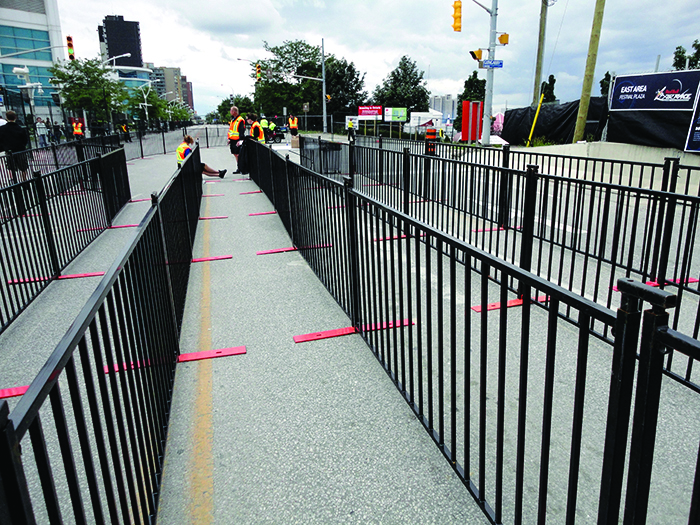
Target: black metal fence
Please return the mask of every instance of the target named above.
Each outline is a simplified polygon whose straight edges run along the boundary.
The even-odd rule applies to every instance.
[[[156,516],[176,361],[179,355],[179,327],[185,297],[180,291],[185,287],[191,255],[191,241],[196,227],[201,193],[200,151],[196,148],[160,195],[153,195],[153,205],[135,232],[133,241],[124,249],[25,394],[11,413],[5,400],[0,403],[0,517],[1,523],[153,523]]]
[[[342,182],[280,159],[269,162],[270,172],[252,169],[251,175],[277,207],[286,197],[278,188],[287,187],[290,224],[288,229],[296,247],[348,315],[457,474],[492,523],[589,522],[599,516],[599,523],[614,523],[622,505],[636,505],[648,493],[647,503],[635,514],[640,522],[695,522],[698,495],[691,497],[692,487],[698,487],[696,462],[700,427],[695,416],[700,400],[693,390],[673,381],[665,380],[666,402],[655,448],[648,411],[659,405],[658,392],[646,393],[646,356],[654,354],[640,344],[634,318],[628,317],[629,292],[626,279],[618,283],[623,294],[617,315],[607,308],[498,258],[414,217],[379,202],[353,186],[360,177],[348,177]],[[633,426],[640,435],[626,454],[632,387],[628,373],[639,369]],[[697,360],[698,341],[680,337],[684,344],[674,343],[675,352]],[[660,384],[664,361],[662,351],[654,359],[654,381]],[[642,299],[670,293],[643,285]],[[655,477],[638,477],[637,460]],[[624,393],[620,395],[620,365],[624,368]],[[271,152],[256,145],[259,158]],[[624,477],[630,480],[626,492],[620,488]],[[669,308],[675,303],[667,298],[661,307]],[[640,365],[633,360],[639,347]],[[692,419],[692,429],[683,427]]]
[[[71,261],[103,231],[110,226],[114,217],[131,197],[124,151],[120,149],[43,175],[36,171],[31,179],[0,190],[0,332],[4,330],[52,281],[58,278]]]
[[[663,166],[618,164],[626,174],[642,173],[649,186],[660,186],[659,190],[628,185],[641,179],[626,178],[625,184],[599,181],[603,172],[611,173],[602,163],[582,163],[576,171],[577,177],[542,174],[531,164],[524,171],[508,167],[510,163],[506,155],[505,167],[392,150],[343,145],[335,155],[343,173],[354,173],[356,190],[491,254],[610,308],[618,299],[617,279],[631,277],[656,286],[677,290],[679,304],[672,314],[671,326],[697,338],[700,331],[700,262],[695,255],[700,197],[674,192],[683,172],[691,179],[697,179],[700,171],[680,166],[677,159],[668,159]],[[331,152],[316,140],[308,138],[300,143],[302,164],[316,170],[332,163],[323,158]],[[667,362],[668,373],[700,390],[700,380],[693,369],[693,361],[684,358]],[[572,163],[552,162],[550,166],[569,167]],[[460,148],[478,152],[484,148]],[[540,155],[541,164],[548,159]]]
[[[118,136],[114,135],[50,145],[46,147],[33,149],[20,152],[8,152],[0,157],[0,188],[19,182],[30,179],[33,173],[39,172],[43,175],[80,162],[98,157],[119,148]]]
[[[195,140],[199,142],[201,147],[208,147],[226,146],[228,126],[219,125],[185,127],[176,130],[144,133],[140,132],[120,133],[119,136],[127,155],[127,160],[175,152],[177,148],[182,142],[185,135],[190,134]]]

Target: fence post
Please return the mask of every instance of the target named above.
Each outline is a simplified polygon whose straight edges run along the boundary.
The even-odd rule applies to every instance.
[[[208,131],[208,127],[205,126],[205,136],[207,150],[209,147]]]
[[[319,169],[318,173],[323,174],[324,174],[323,167],[323,148],[322,139],[320,135],[318,139]]]
[[[510,206],[511,185],[512,177],[510,170],[510,145],[504,145],[503,147],[502,166],[500,184],[499,207],[499,213],[498,226],[504,229],[508,227]]]
[[[665,232],[663,227],[665,222],[665,215],[667,212],[665,205],[665,200],[663,197],[659,199],[657,216],[656,233],[654,240],[651,274],[652,277],[657,277],[657,282],[661,283],[658,279],[658,266],[660,262],[661,252],[661,245],[664,238]],[[661,191],[666,192],[668,191],[675,192],[676,184],[676,180],[679,168],[679,158],[666,157],[664,161],[662,183]]]
[[[56,277],[60,274],[60,267],[57,253],[55,240],[51,226],[45,190],[40,172],[37,171],[33,173],[34,181],[37,191],[37,197],[41,212],[41,218],[51,262],[52,270],[52,275]]]
[[[618,523],[629,422],[637,347],[641,317],[641,300],[632,294],[630,288],[636,284],[630,279],[619,279],[617,285],[621,295],[620,306],[617,311],[609,398],[599,504],[598,523]]]
[[[354,181],[355,171],[355,145],[353,144],[349,144],[349,158],[348,169],[349,175]]]
[[[55,143],[51,143],[51,148],[54,160],[56,170],[60,169],[57,154],[57,147]]]
[[[343,176],[347,230],[348,249],[347,254],[350,260],[348,261],[349,281],[349,289],[351,306],[351,310],[350,314],[352,326],[359,331],[360,327],[360,301],[359,268],[359,257],[357,227],[357,212],[356,199],[353,193],[353,174]]]
[[[9,406],[3,399],[0,403],[0,480],[2,480],[0,496],[0,522],[18,524],[35,522],[31,501],[27,487],[27,483],[22,464],[20,443],[16,439],[13,422],[9,419]]]
[[[668,328],[668,308],[675,308],[678,297],[668,292],[643,285],[639,285],[643,299],[651,303],[651,309],[644,311],[641,342],[639,349],[639,368],[634,406],[634,419],[632,425],[632,440],[630,444],[629,471],[627,475],[627,493],[625,501],[625,523],[644,523],[646,518],[651,482],[651,472],[654,459],[654,446],[656,439],[656,428],[659,412],[659,400],[661,396],[661,382],[666,348],[658,339],[658,334],[664,327]]]
[[[661,235],[660,250],[658,256],[654,260],[654,266],[659,265],[655,274],[656,281],[662,289],[666,283],[666,277],[673,233],[673,228],[675,216],[676,196],[675,198],[676,183],[678,175],[680,158],[665,158],[664,173],[669,166],[669,178],[667,187],[671,195],[668,198],[665,208],[665,219],[663,228],[663,232],[657,232],[657,238]],[[661,217],[659,220],[659,228],[661,224]],[[685,276],[680,276],[681,281]]]
[[[287,193],[286,197],[287,199],[287,205],[286,207],[289,219],[290,225],[290,236],[292,241],[292,245],[296,247],[295,236],[295,222],[294,215],[292,207],[292,201],[291,196],[292,192],[291,185],[291,179],[289,171],[289,167],[291,162],[288,153],[285,157],[285,173]]]
[[[83,162],[85,159],[84,146],[81,140],[77,140],[75,143],[76,155],[77,155],[78,163]]]
[[[528,165],[526,173],[526,182],[524,194],[524,202],[522,232],[521,243],[520,266],[523,270],[530,272],[531,268],[532,254],[534,235],[534,228],[536,208],[537,189],[538,179],[538,165]],[[521,286],[520,286],[518,294],[521,299],[525,300],[526,298],[522,297]]]
[[[410,157],[409,148],[405,147],[403,150],[403,173],[402,171],[403,179],[403,212],[405,215],[409,215],[410,183]]]
[[[144,158],[143,139],[143,134],[144,134],[139,128],[137,131],[137,134],[139,141],[141,156],[141,158]]]

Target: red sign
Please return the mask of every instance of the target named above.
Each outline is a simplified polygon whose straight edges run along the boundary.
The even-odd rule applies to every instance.
[[[382,106],[358,106],[358,116],[382,116]]]

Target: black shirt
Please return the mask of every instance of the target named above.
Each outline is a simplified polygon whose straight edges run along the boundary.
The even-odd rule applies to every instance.
[[[29,136],[26,129],[15,122],[9,122],[5,125],[0,127],[0,151],[7,151],[18,152],[26,150],[29,146]]]

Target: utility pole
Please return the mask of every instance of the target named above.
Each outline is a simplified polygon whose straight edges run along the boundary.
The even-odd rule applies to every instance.
[[[321,58],[322,64],[322,92],[323,114],[323,132],[327,134],[327,117],[326,100],[327,102],[326,93],[326,85],[325,64],[325,60],[324,41],[322,38],[322,54]]]
[[[545,43],[546,25],[547,13],[550,0],[541,0],[541,6],[539,28],[539,35],[534,83],[532,105],[534,106],[538,104],[541,87],[542,67]]]
[[[587,60],[583,83],[582,92],[577,118],[573,141],[575,143],[583,139],[590,100],[593,78],[595,71],[596,64],[605,4],[605,0],[596,0],[596,3],[590,40]]]
[[[489,146],[490,141],[493,93],[494,71],[494,67],[487,67],[486,80],[484,107],[482,130],[482,145]],[[492,0],[492,6],[490,10],[475,0],[471,0],[488,12],[490,16],[490,32],[488,54],[489,61],[495,60],[495,52],[497,36],[497,20],[498,0]]]

